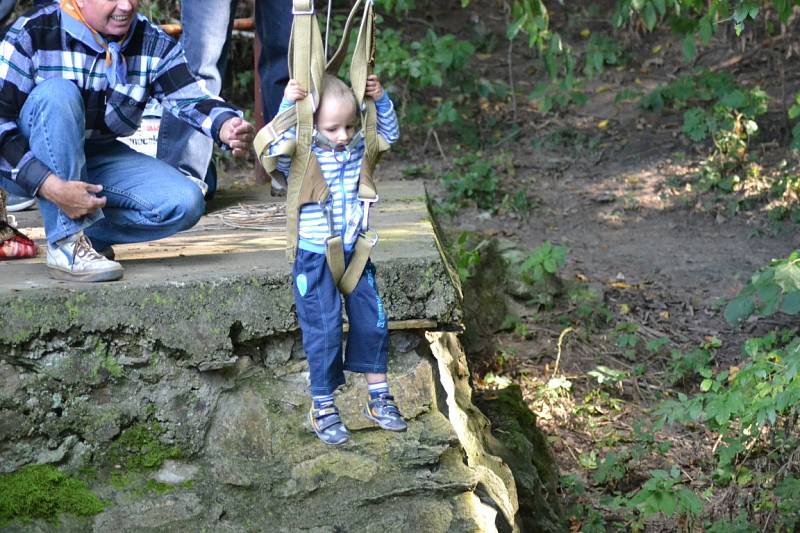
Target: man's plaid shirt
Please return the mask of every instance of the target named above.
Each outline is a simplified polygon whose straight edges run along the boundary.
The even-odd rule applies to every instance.
[[[106,52],[88,39],[75,38],[80,33],[66,28],[75,21],[63,13],[58,4],[51,4],[19,18],[10,29],[0,45],[0,172],[33,195],[51,171],[30,152],[27,140],[21,133],[16,122],[27,98],[35,86],[51,78],[63,78],[73,81],[81,91],[85,110],[86,140],[103,140],[132,134],[138,128],[147,100],[152,97],[161,102],[163,107],[219,143],[219,131],[225,120],[242,114],[237,109],[207,91],[203,83],[191,74],[181,45],[142,15],[137,15],[121,47],[128,77],[112,87],[107,81]]]

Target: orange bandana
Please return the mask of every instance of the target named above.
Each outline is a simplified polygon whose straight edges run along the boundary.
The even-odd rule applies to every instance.
[[[112,53],[109,47],[107,40],[100,35],[86,20],[80,8],[74,0],[61,0],[60,5],[62,11],[85,25],[91,32],[95,40],[106,52],[105,64],[109,67],[112,63]],[[125,37],[124,35],[119,41],[120,42],[124,41]]]

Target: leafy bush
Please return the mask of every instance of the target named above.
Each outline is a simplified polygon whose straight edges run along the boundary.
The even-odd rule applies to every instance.
[[[788,258],[781,260],[775,260],[768,266],[762,269],[752,277],[748,285],[726,307],[724,315],[728,323],[735,324],[754,314],[761,316],[769,316],[779,311],[792,315],[800,313],[800,251],[794,251]]]
[[[753,446],[765,435],[764,430],[771,428],[773,444],[779,442],[792,448],[796,446],[797,437],[788,426],[781,430],[783,422],[798,414],[800,407],[800,337],[795,337],[789,332],[772,332],[763,337],[750,339],[745,343],[745,352],[750,361],[740,367],[732,367],[704,380],[701,384],[701,393],[691,398],[681,394],[677,401],[666,401],[657,410],[661,417],[660,424],[672,421],[683,422],[703,422],[713,431],[719,433],[723,445],[718,448],[719,462],[718,481],[730,480],[737,455]]]
[[[442,180],[447,192],[445,204],[438,207],[447,212],[455,209],[473,204],[480,209],[496,212],[505,203],[513,206],[515,201],[520,206],[522,201],[513,197],[507,200],[502,195],[500,184],[502,175],[513,173],[513,166],[509,158],[502,154],[488,159],[482,152],[466,153],[453,161],[453,168],[444,174]]]

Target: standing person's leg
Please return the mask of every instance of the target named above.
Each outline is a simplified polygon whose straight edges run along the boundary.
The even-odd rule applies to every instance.
[[[277,112],[282,98],[284,89],[289,79],[288,66],[288,45],[291,31],[292,19],[292,0],[255,0],[256,30],[262,45],[261,52],[258,61],[258,73],[261,86],[261,91],[264,114],[264,122],[269,123]]]
[[[44,81],[33,89],[22,108],[18,120],[18,125],[23,136],[27,138],[31,150],[35,157],[60,178],[67,181],[87,181],[84,147],[85,139],[85,109],[79,89],[72,81],[57,78]],[[74,281],[108,281],[119,279],[123,273],[121,265],[98,254],[84,236],[84,230],[103,219],[102,209],[87,216],[72,219],[53,202],[41,198],[39,203],[48,242],[47,265],[51,276]]]
[[[189,67],[193,73],[205,81],[207,89],[214,95],[219,95],[222,87],[222,80],[226,71],[231,32],[236,6],[239,0],[216,0],[212,2],[206,2],[199,0],[183,0],[181,4],[181,20],[183,31],[181,39],[184,46]],[[213,141],[170,113],[165,113],[161,121],[157,151],[157,157],[173,166],[183,173],[205,182],[208,188],[206,196],[209,200],[213,197],[216,187],[216,172],[211,161]]]

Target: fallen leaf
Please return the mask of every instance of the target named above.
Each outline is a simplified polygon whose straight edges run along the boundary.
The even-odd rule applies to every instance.
[[[608,119],[604,119],[597,123],[597,128],[602,130],[607,129],[608,125],[609,125],[609,121]]]

